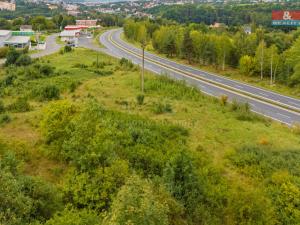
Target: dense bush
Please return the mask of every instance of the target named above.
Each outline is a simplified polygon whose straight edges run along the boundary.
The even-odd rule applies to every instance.
[[[5,58],[9,50],[9,48],[7,47],[1,47],[0,50],[0,59],[3,58]]]
[[[138,95],[136,98],[138,105],[143,105],[144,101],[144,95]]]
[[[0,114],[4,112],[5,111],[5,107],[3,102],[4,101],[0,100]]]
[[[61,197],[58,191],[55,187],[36,178],[25,176],[20,173],[19,161],[15,158],[14,154],[4,149],[3,144],[0,147],[0,189],[0,224],[27,224],[36,220],[44,221],[48,219],[53,215],[55,211],[60,210],[62,205]]]
[[[60,89],[55,85],[47,84],[49,85],[44,85],[34,90],[33,91],[32,96],[36,98],[41,101],[49,100],[53,100],[61,98],[60,97]]]
[[[300,187],[299,183],[300,175],[300,167],[299,165],[300,155],[299,151],[293,150],[273,150],[267,147],[247,146],[237,150],[234,154],[230,155],[229,158],[233,164],[235,166],[241,170],[241,172],[251,176],[260,181],[265,181],[266,191],[272,200],[275,207],[277,218],[280,224],[297,224],[300,220],[300,211],[299,207],[300,195]]]
[[[52,218],[45,223],[45,225],[102,225],[101,220],[101,219],[97,213],[91,210],[85,209],[78,210],[78,209],[71,208],[67,208],[60,212],[59,212],[52,217],[54,218]]]
[[[172,107],[169,103],[165,103],[159,102],[158,103],[154,103],[153,106],[153,112],[156,114],[171,113],[172,111]]]
[[[121,58],[123,59],[120,59],[119,64],[120,65],[122,69],[127,70],[133,70],[135,67],[133,63],[129,60],[125,58]]]
[[[0,114],[0,126],[4,124],[9,123],[11,120],[10,116],[8,114],[4,113],[5,114]]]
[[[13,112],[25,112],[30,111],[31,108],[29,103],[28,103],[27,99],[23,97],[24,98],[19,98],[13,103],[8,106],[8,109]]]
[[[19,57],[18,58],[15,63],[17,66],[27,66],[31,64],[32,62],[31,57],[27,55],[23,54]]]

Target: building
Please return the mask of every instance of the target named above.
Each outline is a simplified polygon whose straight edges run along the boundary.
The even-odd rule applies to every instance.
[[[96,27],[97,25],[97,20],[76,20],[76,25],[79,26]]]
[[[31,47],[31,43],[30,36],[32,35],[22,35],[23,33],[19,31],[1,30],[0,31],[0,47],[9,46],[20,48]]]
[[[29,48],[31,47],[31,43],[30,38],[29,36],[11,36],[10,38],[4,41],[4,46],[9,46],[17,48],[22,48],[29,47]]]
[[[78,40],[79,34],[80,36],[80,30],[65,30],[61,32],[59,36],[60,36],[61,40],[61,41],[68,42],[77,42]]]
[[[0,1],[0,10],[2,10],[15,11],[16,9],[16,5],[14,1],[10,2],[2,1]]]
[[[32,26],[30,25],[21,25],[20,27],[20,31],[25,32],[33,32]]]
[[[12,32],[8,30],[0,30],[0,47],[3,47],[4,45],[4,41],[8,40],[12,35]]]

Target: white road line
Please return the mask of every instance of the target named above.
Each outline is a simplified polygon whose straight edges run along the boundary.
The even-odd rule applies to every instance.
[[[259,94],[264,96],[269,97],[269,95],[261,92],[259,92]]]
[[[276,112],[276,114],[286,118],[289,118],[290,120],[291,117],[280,113]]]

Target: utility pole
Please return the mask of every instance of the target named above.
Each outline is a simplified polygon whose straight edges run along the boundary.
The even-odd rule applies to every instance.
[[[261,53],[261,64],[260,62],[261,66],[261,80],[263,80],[263,68],[264,54],[264,43],[262,40]]]
[[[142,49],[142,66],[141,81],[141,92],[144,93],[144,68],[145,54],[145,50],[146,44],[144,40],[141,45]]]
[[[274,84],[273,83],[273,49],[271,46],[271,61],[270,76],[270,85]]]

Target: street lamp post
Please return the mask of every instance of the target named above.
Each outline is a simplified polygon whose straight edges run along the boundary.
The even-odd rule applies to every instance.
[[[144,93],[144,66],[145,56],[144,58],[145,54],[145,51],[146,43],[143,41],[141,45],[142,49],[142,66],[141,81],[141,92]]]

